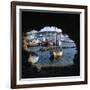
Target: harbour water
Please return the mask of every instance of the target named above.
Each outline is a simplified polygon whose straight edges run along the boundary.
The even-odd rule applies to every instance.
[[[80,74],[79,71],[79,63],[78,59],[79,61],[78,57],[79,59],[78,53],[76,49],[77,48],[63,48],[64,55],[58,60],[56,61],[51,61],[50,58],[50,51],[39,51],[40,47],[35,47],[31,49],[33,50],[32,51],[36,52],[39,56],[39,59],[37,63],[35,64],[40,64],[44,65],[46,64],[50,65],[54,64],[55,65],[59,65],[59,67],[49,67],[43,68],[38,72],[36,68],[37,67],[34,67],[27,62],[26,57],[23,57],[22,66],[22,78],[32,78],[47,77],[53,77],[68,76],[75,76]],[[26,54],[29,55],[29,53]],[[59,47],[58,49],[60,49]]]
[[[36,63],[39,64],[50,64],[48,65],[53,64],[58,64],[62,66],[63,65],[67,66],[75,63],[74,62],[74,60],[73,62],[76,52],[77,54],[77,52],[76,48],[64,48],[61,50],[65,53],[64,54],[63,56],[58,59],[60,60],[54,61],[52,62],[50,59],[50,51],[49,50],[45,51],[39,51],[40,49],[40,47],[33,47],[35,48],[31,50],[35,52],[38,54],[39,58],[38,62]],[[61,48],[57,47],[58,50]]]

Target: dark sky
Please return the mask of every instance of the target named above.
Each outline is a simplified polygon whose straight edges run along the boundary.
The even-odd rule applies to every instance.
[[[31,11],[32,12],[28,11],[22,11],[21,15],[22,25],[21,24],[22,30],[23,32],[27,32],[29,30],[34,30],[32,29],[39,30],[46,26],[55,26],[62,29],[63,33],[67,34],[71,37],[70,38],[74,40],[78,45],[79,47],[80,34],[79,36],[80,32],[79,34],[80,28],[80,15],[78,14],[60,13],[43,12],[37,12],[33,11],[35,12]]]

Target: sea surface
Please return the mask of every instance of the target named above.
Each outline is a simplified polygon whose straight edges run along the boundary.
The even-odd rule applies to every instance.
[[[22,55],[23,55],[21,69],[22,72],[21,73],[22,78],[37,78],[41,77],[39,78],[44,77],[60,77],[64,76],[62,77],[67,76],[78,76],[80,74],[79,65],[80,67],[79,62],[79,54],[76,48],[64,48],[62,49],[64,53],[62,57],[58,58],[60,59],[56,61],[51,61],[50,58],[50,53],[49,49],[48,51],[40,51],[40,48],[42,47],[32,47],[31,49],[32,51],[37,53],[39,57],[39,59],[37,63],[38,64],[44,65],[46,64],[50,65],[55,64],[53,65],[58,65],[59,67],[47,67],[43,68],[43,66],[39,72],[36,67],[34,67],[30,64],[27,62],[27,60],[29,53],[28,53],[24,51]],[[57,47],[59,51],[59,49],[61,48]],[[61,67],[62,65],[65,67]]]

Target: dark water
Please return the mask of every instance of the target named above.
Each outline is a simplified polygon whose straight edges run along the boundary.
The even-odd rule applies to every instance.
[[[43,52],[36,52],[38,53],[40,57],[38,63],[41,64],[54,64],[52,63],[61,65],[63,64],[67,66],[63,67],[49,67],[43,68],[38,72],[36,67],[34,67],[27,62],[27,57],[28,59],[29,53],[24,51],[23,51],[22,66],[22,74],[21,72],[22,78],[32,78],[47,77],[59,77],[64,76],[62,77],[67,76],[78,76],[80,75],[80,71],[79,68],[80,70],[79,63],[79,55],[76,49],[74,48],[66,48],[68,49],[63,49],[64,53],[64,56],[57,62],[50,62],[49,58],[49,54],[50,55],[48,51],[41,53]],[[73,65],[68,65],[71,64]]]

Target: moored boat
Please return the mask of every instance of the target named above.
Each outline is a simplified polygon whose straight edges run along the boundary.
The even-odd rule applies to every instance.
[[[63,50],[56,50],[58,51],[53,51],[50,53],[53,60],[60,60],[58,59],[62,57],[64,53]]]
[[[34,52],[30,52],[30,54],[28,60],[29,63],[34,64],[38,62],[39,58],[38,54],[37,54]]]

